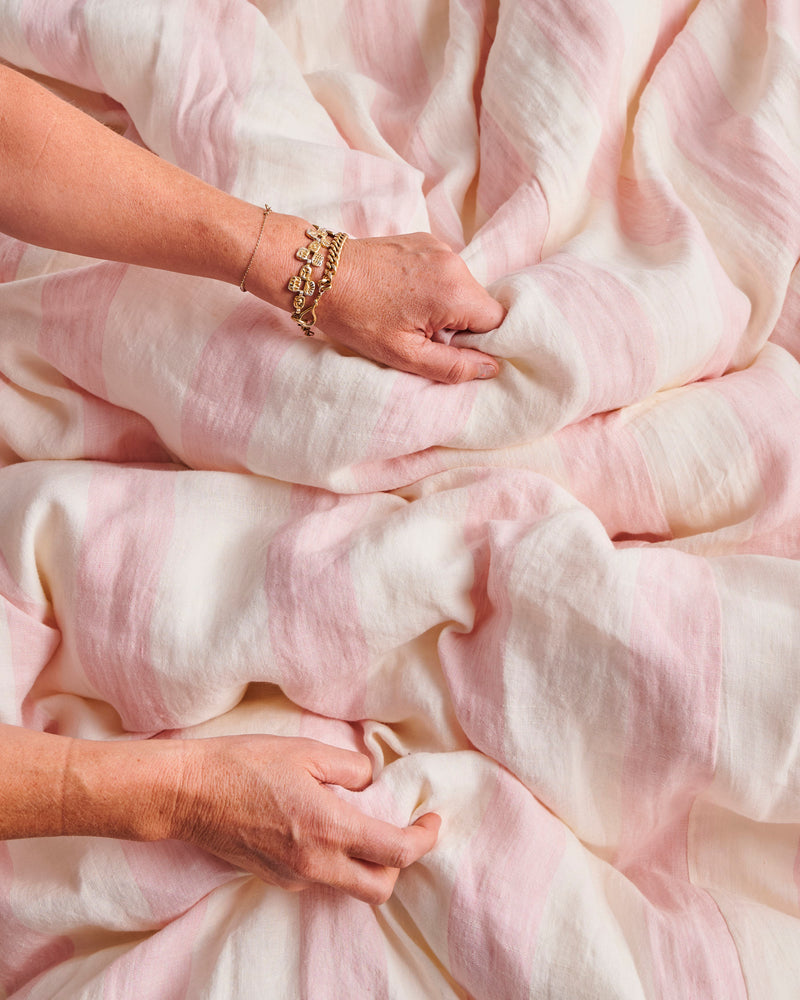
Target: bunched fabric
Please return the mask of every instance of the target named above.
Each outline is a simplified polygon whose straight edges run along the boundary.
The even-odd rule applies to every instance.
[[[175,738],[250,731],[309,736],[371,753],[377,777],[358,806],[401,825],[432,809],[444,818],[438,847],[400,877],[393,899],[378,909],[320,888],[290,896],[185,845],[77,839],[0,844],[0,994],[19,1000],[325,998],[796,1000],[800,986],[800,452],[800,12],[791,0],[449,0],[259,0],[45,0],[0,0],[0,58],[34,74],[128,137],[238,196],[360,236],[426,230],[451,243],[509,310],[502,328],[487,336],[455,335],[504,359],[496,381],[447,387],[381,368],[324,340],[299,336],[291,317],[217,283],[71,256],[0,239],[0,721],[95,739]]]

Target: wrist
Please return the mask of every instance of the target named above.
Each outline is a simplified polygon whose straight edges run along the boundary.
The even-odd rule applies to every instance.
[[[274,212],[264,217],[264,209],[248,204],[237,225],[236,242],[230,254],[224,280],[239,286],[247,269],[246,291],[283,310],[291,311],[293,296],[287,287],[299,264],[295,256],[297,249],[306,243],[305,231],[310,224],[301,218]]]
[[[175,824],[174,816],[183,781],[186,753],[182,741],[160,740],[127,740],[118,742],[73,740],[65,763],[62,790],[62,835],[101,836],[143,841],[153,841],[172,837]]]

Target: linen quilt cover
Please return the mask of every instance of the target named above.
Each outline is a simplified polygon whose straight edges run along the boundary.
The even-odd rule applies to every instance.
[[[234,194],[357,236],[427,230],[450,243],[509,312],[499,331],[455,335],[504,359],[496,381],[447,387],[377,366],[324,339],[300,337],[289,316],[219,283],[0,242],[0,720],[95,739],[181,738],[252,731],[308,736],[370,753],[376,781],[355,799],[363,810],[404,825],[430,809],[444,818],[437,848],[401,875],[391,901],[375,908],[322,888],[289,895],[188,846],[93,839],[21,840],[0,844],[0,996],[31,1000],[283,998],[797,1000],[800,988],[800,10],[793,0],[329,0],[1,0],[0,55],[133,140]]]

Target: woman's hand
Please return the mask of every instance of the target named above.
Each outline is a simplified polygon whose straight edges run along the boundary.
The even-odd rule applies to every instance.
[[[295,251],[308,243],[306,220],[274,212],[265,221],[263,209],[216,189],[119,136],[17,72],[0,65],[0,230],[25,241],[74,253],[218,279],[239,285],[247,268],[247,289],[273,305],[291,311],[293,298],[287,287],[300,268]],[[431,338],[443,331],[487,332],[500,325],[505,311],[472,277],[462,259],[428,233],[347,241],[332,288],[318,304],[319,327],[333,338],[376,361],[446,383],[494,376],[499,362],[482,352],[434,342]]]
[[[459,331],[486,333],[500,326],[506,311],[472,276],[463,260],[445,244],[425,232],[404,235],[346,240],[330,290],[319,297],[316,310],[317,327],[330,337],[371,360],[440,382],[453,383],[496,376],[500,365],[495,358],[480,351],[448,344],[449,334]],[[298,217],[272,213],[266,218],[254,206],[246,230],[255,241],[259,229],[257,214],[265,225],[247,280],[247,290],[284,310],[292,311],[294,294],[288,290],[289,279],[298,275],[301,264],[295,252],[309,243],[310,223]],[[318,282],[325,268],[320,263],[310,274]]]
[[[371,765],[366,756],[307,739],[266,736],[240,736],[186,742],[188,757],[176,806],[173,836],[196,845],[276,885],[295,891],[316,883],[326,884],[374,905],[386,901],[391,894],[401,868],[409,866],[434,846],[441,821],[430,813],[403,829],[367,816],[337,796],[327,785],[338,785],[354,791],[362,790],[371,782]]]
[[[327,334],[361,354],[392,367],[448,384],[495,377],[499,362],[480,351],[452,346],[431,339],[442,331],[469,331],[483,334],[499,327],[506,310],[477,283],[461,258],[446,245],[425,232],[399,236],[348,240],[343,250],[340,265],[329,293],[319,300],[319,327]]]
[[[359,791],[371,783],[371,764],[366,756],[305,739],[264,735],[218,737],[212,739],[95,741],[69,738],[0,724],[0,839],[64,835],[113,837],[142,841],[180,839],[198,846],[270,882],[291,890],[318,883],[332,886],[369,903],[379,904],[390,897],[399,872],[434,847],[441,820],[427,813],[406,829],[371,818],[337,796],[329,784]]]

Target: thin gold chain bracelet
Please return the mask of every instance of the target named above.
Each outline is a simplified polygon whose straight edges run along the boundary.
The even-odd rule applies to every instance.
[[[256,243],[253,250],[246,267],[239,286],[242,293],[246,292],[245,283],[259,247],[263,236],[267,217],[272,211],[271,207],[265,203],[261,225]]]

